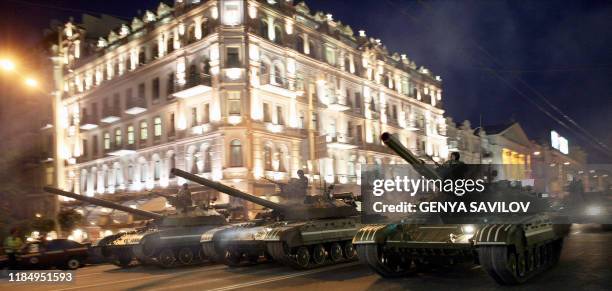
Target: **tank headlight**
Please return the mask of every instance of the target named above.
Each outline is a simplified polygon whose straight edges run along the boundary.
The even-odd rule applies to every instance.
[[[586,210],[586,214],[589,215],[594,216],[602,214],[602,208],[599,206],[588,206]]]
[[[462,228],[463,233],[467,235],[474,235],[475,231],[475,227],[472,225],[464,225]]]

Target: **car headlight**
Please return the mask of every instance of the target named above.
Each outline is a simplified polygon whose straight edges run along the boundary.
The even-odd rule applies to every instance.
[[[602,214],[602,208],[599,206],[590,206],[586,208],[586,214],[592,216],[594,216]]]

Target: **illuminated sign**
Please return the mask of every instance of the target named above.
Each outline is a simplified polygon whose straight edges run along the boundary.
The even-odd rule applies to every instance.
[[[564,154],[568,154],[569,153],[569,149],[568,140],[565,138],[561,136],[555,131],[551,131],[551,146],[559,151]]]

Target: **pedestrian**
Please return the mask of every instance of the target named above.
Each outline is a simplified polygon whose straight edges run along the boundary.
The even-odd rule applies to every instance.
[[[18,235],[18,231],[17,228],[13,228],[10,230],[10,234],[4,241],[4,246],[5,252],[8,258],[8,270],[13,269],[17,266],[17,262],[16,257],[17,253],[24,243]]]

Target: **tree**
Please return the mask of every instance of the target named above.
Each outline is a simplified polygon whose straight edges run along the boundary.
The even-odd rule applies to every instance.
[[[61,228],[64,233],[68,233],[72,231],[73,229],[81,224],[83,217],[82,215],[73,209],[64,209],[66,210],[61,210],[58,215],[58,222]]]

